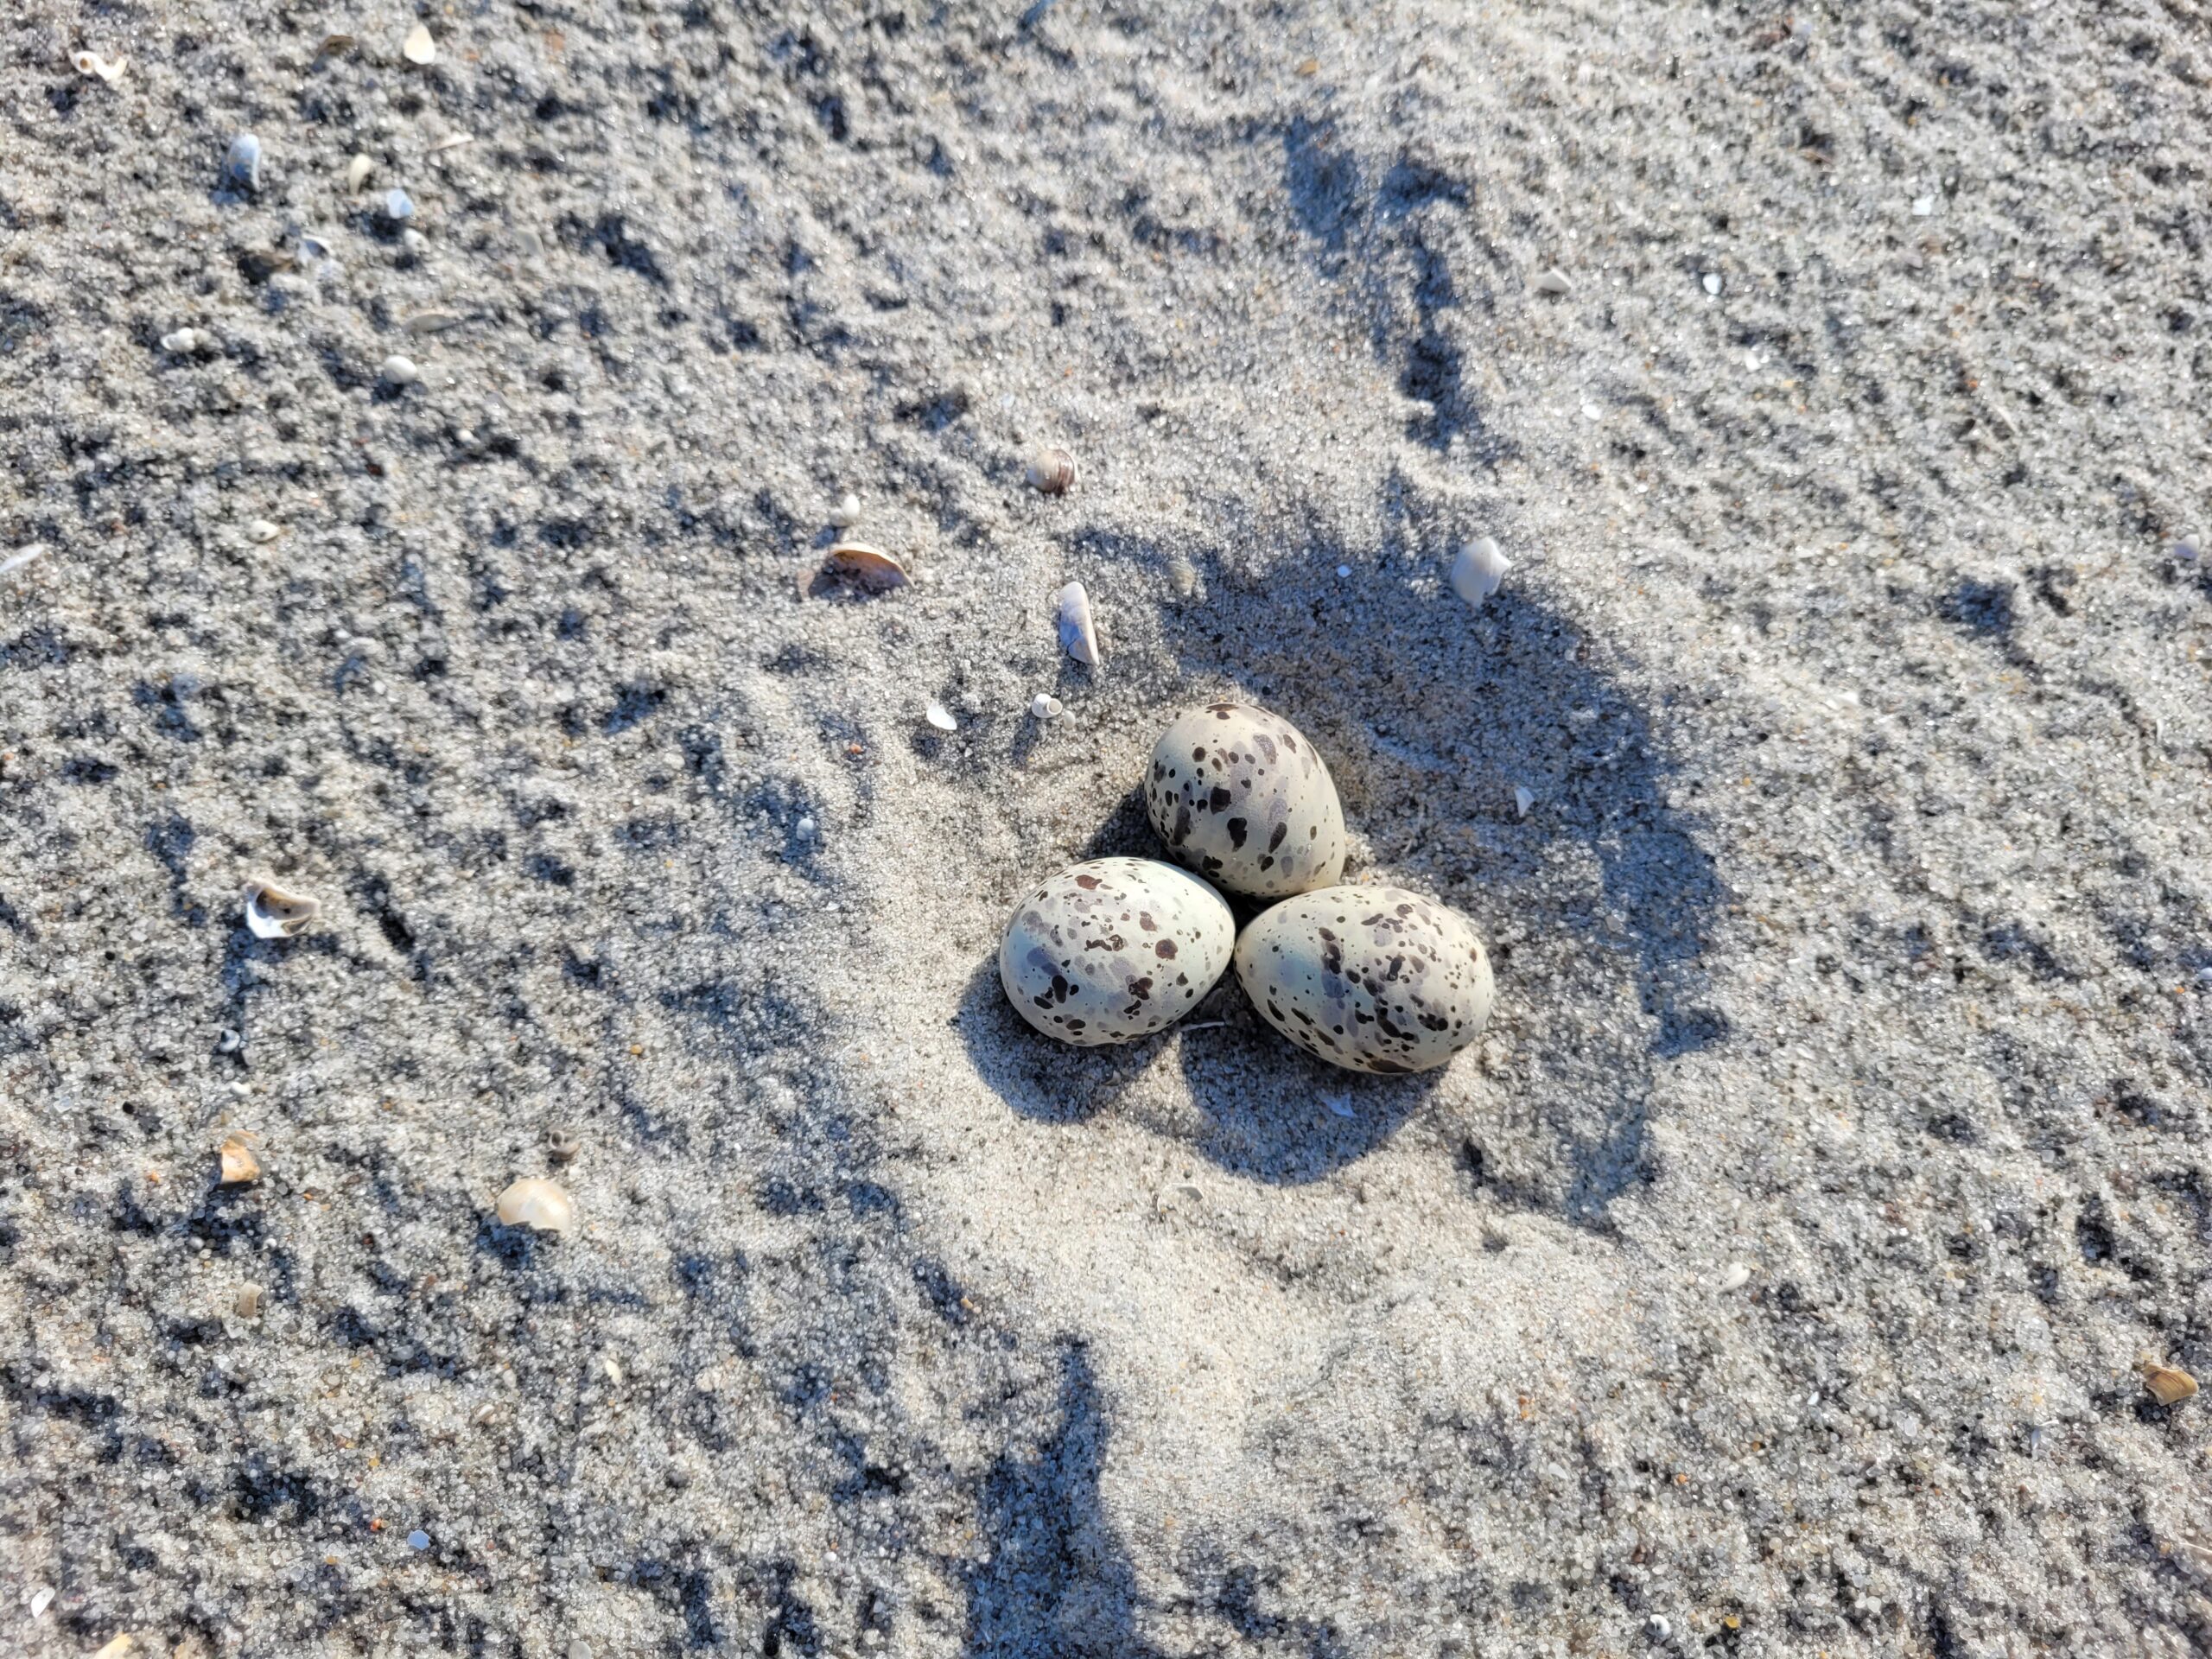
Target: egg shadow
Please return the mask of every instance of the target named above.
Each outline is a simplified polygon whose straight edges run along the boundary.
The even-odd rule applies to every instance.
[[[1208,571],[1208,603],[1160,613],[1160,665],[1183,703],[1224,693],[1272,708],[1302,727],[1330,760],[1350,822],[1366,845],[1345,879],[1395,882],[1432,893],[1469,915],[1491,947],[1501,1001],[1491,1027],[1514,1052],[1511,1073],[1448,1137],[1469,1179],[1500,1202],[1602,1227],[1611,1201],[1656,1174],[1644,1131],[1661,1068],[1728,1039],[1728,1023],[1706,1001],[1705,939],[1727,896],[1694,818],[1678,804],[1696,795],[1658,734],[1659,716],[1604,667],[1582,625],[1526,575],[1471,613],[1441,582],[1433,563],[1405,559],[1389,535],[1380,553],[1317,537],[1273,563],[1261,579],[1226,577],[1207,546],[1169,544],[1093,528],[1076,536],[1077,556],[1129,592],[1155,587],[1178,554]],[[1227,1027],[1185,1033],[1178,1058],[1204,1127],[1188,1138],[1216,1164],[1256,1179],[1290,1183],[1319,1179],[1386,1141],[1445,1084],[1446,1071],[1388,1080],[1331,1068],[1283,1043],[1249,1009],[1232,976],[1208,1006]],[[1096,839],[1102,850],[1157,856],[1138,795],[1118,808]],[[1534,797],[1524,817],[1515,789]]]

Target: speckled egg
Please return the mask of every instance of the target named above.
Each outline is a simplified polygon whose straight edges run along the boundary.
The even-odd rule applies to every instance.
[[[1178,861],[1229,891],[1259,899],[1282,897],[1331,884],[1340,875],[1345,854],[1344,821],[1334,782],[1315,747],[1288,721],[1256,707],[1223,701],[1180,715],[1155,745],[1146,791],[1149,819]]]
[[[1226,969],[1234,947],[1235,923],[1226,903],[1211,887],[1182,870],[1156,861],[1118,856],[1077,864],[1035,889],[1016,907],[998,955],[1001,981],[1011,1004],[1036,1029],[1067,1043],[1087,1046],[1133,1040],[1158,1033],[1195,1006]]]
[[[1495,984],[1486,953],[1468,922],[1453,911],[1412,892],[1390,887],[1338,886],[1294,897],[1268,909],[1247,927],[1234,952],[1238,978],[1254,1005],[1277,1031],[1319,1058],[1348,1069],[1381,1074],[1414,1073],[1441,1065],[1480,1036],[1491,1008]]]

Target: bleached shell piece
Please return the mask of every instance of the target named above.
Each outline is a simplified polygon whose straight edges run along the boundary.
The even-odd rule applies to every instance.
[[[436,55],[435,42],[427,25],[418,22],[408,34],[403,44],[403,54],[408,61],[419,66],[427,66],[435,61]]]
[[[527,1227],[535,1231],[549,1232],[565,1236],[574,1232],[575,1224],[575,1205],[568,1193],[555,1182],[539,1178],[523,1178],[513,1182],[499,1195],[494,1211],[502,1225]]]
[[[265,1303],[265,1291],[258,1284],[249,1284],[241,1287],[236,1294],[233,1302],[233,1309],[238,1317],[249,1319],[257,1319],[263,1312]]]
[[[320,912],[319,900],[284,890],[264,879],[251,881],[245,890],[246,925],[257,938],[267,939],[295,936],[309,925]]]
[[[1487,956],[1471,926],[1459,914],[1417,893],[1390,887],[1338,886],[1285,899],[1250,923],[1237,944],[1235,960],[1239,980],[1255,1008],[1278,1032],[1316,1057],[1347,1069],[1389,1076],[1440,1067],[1480,1036],[1494,1001],[1494,982]]]
[[[264,544],[274,541],[282,533],[281,527],[274,522],[265,519],[254,519],[246,525],[246,534],[250,541],[257,544]]]
[[[844,572],[881,591],[907,586],[910,579],[902,563],[893,555],[872,544],[850,539],[838,541],[829,550],[829,561]]]
[[[358,194],[365,185],[374,167],[373,160],[366,155],[357,154],[350,159],[346,168],[346,179],[348,193]]]
[[[35,543],[0,559],[0,577],[27,568],[45,556],[48,550],[44,545]]]
[[[1478,608],[1499,588],[1511,565],[1494,539],[1484,536],[1464,545],[1455,559],[1449,576],[1454,593],[1472,608]]]
[[[419,368],[411,359],[404,355],[395,353],[384,359],[379,368],[379,378],[387,384],[397,387],[403,387],[416,383],[421,378]]]
[[[442,333],[459,325],[462,320],[458,313],[442,309],[430,309],[415,314],[408,318],[403,326],[405,332],[413,336],[432,335]]]
[[[1099,642],[1085,588],[1080,582],[1070,582],[1058,594],[1058,624],[1060,645],[1070,658],[1086,665],[1096,666],[1102,661]]]
[[[1193,595],[1198,586],[1198,574],[1195,566],[1187,557],[1179,554],[1170,558],[1167,568],[1171,586],[1179,597],[1188,598]]]
[[[98,52],[87,49],[73,54],[72,63],[79,73],[96,77],[106,84],[113,85],[124,74],[128,60],[123,57],[109,60]]]
[[[2199,1391],[2199,1386],[2193,1376],[2185,1370],[2146,1358],[2139,1366],[2147,1391],[2162,1405],[2171,1406],[2193,1396]]]
[[[204,337],[197,331],[188,327],[173,331],[162,336],[159,343],[164,351],[175,355],[185,356],[195,354],[201,347]]]
[[[860,519],[862,507],[856,493],[848,493],[839,499],[830,514],[830,522],[839,530],[849,529]]]
[[[1080,863],[1038,887],[1015,907],[998,955],[1001,987],[1020,1015],[1039,1032],[1075,1046],[1131,1041],[1160,1032],[1196,1006],[1226,969],[1234,946],[1235,921],[1226,904],[1212,888],[1185,872],[1156,861],[1117,856]]]
[[[1077,463],[1071,451],[1057,446],[1043,446],[1035,451],[1027,461],[1025,473],[1026,481],[1041,493],[1056,496],[1065,493],[1075,484],[1077,474]]]
[[[1186,711],[1172,722],[1155,744],[1145,786],[1148,819],[1178,862],[1231,893],[1272,899],[1332,884],[1339,879],[1347,850],[1341,802],[1327,766],[1309,739],[1289,721],[1262,708],[1221,701]]]
[[[243,184],[251,192],[259,189],[262,147],[257,135],[245,131],[235,137],[226,155],[225,168],[226,177],[234,182]]]
[[[393,223],[402,223],[412,218],[416,210],[410,197],[403,188],[395,187],[385,193],[381,206],[382,217]]]
[[[1053,719],[1063,712],[1063,705],[1058,698],[1046,694],[1039,694],[1032,699],[1029,708],[1031,716],[1040,721]]]
[[[1553,297],[1564,297],[1573,291],[1573,285],[1571,278],[1562,270],[1556,267],[1552,267],[1541,273],[1535,281],[1534,286],[1538,292]]]
[[[261,1172],[257,1159],[251,1149],[248,1137],[242,1134],[234,1134],[225,1140],[219,1148],[219,1182],[222,1185],[239,1185],[250,1183],[259,1178]]]
[[[938,731],[949,734],[957,730],[957,721],[939,700],[931,699],[925,706],[925,715],[927,724]]]

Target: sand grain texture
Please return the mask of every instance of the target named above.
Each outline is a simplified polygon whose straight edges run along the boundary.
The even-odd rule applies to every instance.
[[[2189,4],[1151,6],[832,7],[770,19],[722,0],[445,10],[431,64],[401,60],[411,8],[310,18],[264,1],[96,7],[29,0],[0,26],[0,1650],[78,1656],[127,1630],[156,1653],[963,1655],[2177,1654],[2212,1644],[2204,1402],[2152,1401],[2134,1358],[2212,1370],[2212,922],[2205,869],[2212,581],[2176,543],[2205,522],[2207,29]],[[1062,1050],[1019,1024],[990,964],[1009,905],[1080,857],[1155,853],[1137,785],[1172,711],[1218,696],[1275,708],[1320,744],[1344,798],[1353,880],[1404,883],[1465,912],[1492,949],[1499,997],[1488,1041],[1438,1074],[1352,1078],[1281,1043],[1225,982],[1185,1027],[1129,1049]],[[511,1232],[492,1206],[568,1130],[573,1236]],[[823,569],[845,493],[912,582],[878,593]],[[321,901],[297,938],[254,938],[237,895],[261,874]],[[1054,595],[1084,582],[1108,654],[1095,671],[1058,650]],[[1478,613],[1449,588],[1457,549],[1489,534],[1512,569]],[[251,1131],[259,1179],[221,1186],[211,1147]],[[1082,457],[1064,495],[1024,481],[1040,444]],[[263,147],[250,195],[223,173],[241,131]],[[72,68],[82,48],[130,60],[113,85]]]

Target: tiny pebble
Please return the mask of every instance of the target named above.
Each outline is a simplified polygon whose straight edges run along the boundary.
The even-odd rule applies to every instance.
[[[1702,276],[1702,284],[1706,292],[1710,296],[1718,296],[1722,290],[1723,280],[1719,274],[1708,272]]]
[[[161,337],[160,344],[164,351],[177,355],[191,355],[198,350],[201,342],[201,337],[196,330],[188,327],[175,330]]]
[[[385,194],[382,202],[382,214],[389,222],[400,223],[411,218],[416,211],[410,198],[403,188],[395,187]]]
[[[1742,1263],[1733,1263],[1726,1269],[1720,1281],[1720,1289],[1724,1292],[1732,1292],[1740,1288],[1747,1283],[1751,1276],[1751,1268]]]
[[[1935,198],[1931,195],[1925,195],[1916,198],[1912,204],[1912,211],[1915,216],[1923,217],[1931,216],[1935,209]]]
[[[861,502],[856,493],[848,493],[841,498],[830,516],[831,524],[841,530],[849,528],[858,522],[861,516]]]
[[[2183,534],[2176,543],[2173,550],[2177,556],[2185,561],[2196,561],[2202,554],[2202,538],[2196,531]]]
[[[274,522],[264,519],[256,519],[250,522],[246,528],[246,533],[250,540],[257,544],[264,544],[276,539],[281,533],[281,528]]]
[[[1594,403],[1586,402],[1581,405],[1580,413],[1586,421],[1596,422],[1602,418],[1602,410],[1599,405]]]
[[[1672,1631],[1670,1621],[1662,1615],[1654,1614],[1647,1619],[1646,1630],[1649,1639],[1656,1643],[1663,1643],[1670,1637]]]
[[[802,839],[810,838],[816,834],[817,828],[817,821],[810,816],[803,816],[796,822],[795,831],[798,837]]]
[[[253,133],[240,133],[232,142],[226,159],[226,175],[232,181],[245,185],[249,191],[258,191],[262,149],[259,140]]]
[[[419,66],[428,66],[435,60],[436,49],[433,36],[426,25],[418,22],[404,39],[402,53],[408,61]]]
[[[379,368],[380,378],[391,385],[402,387],[416,383],[421,378],[420,371],[411,359],[401,354],[393,354],[385,359]]]
[[[426,1532],[418,1529],[410,1532],[408,1535],[407,1541],[410,1548],[418,1552],[426,1551],[429,1547],[431,1540]]]
[[[1347,564],[1339,564],[1337,568],[1337,574],[1339,578],[1349,578],[1351,574],[1351,568]]]

